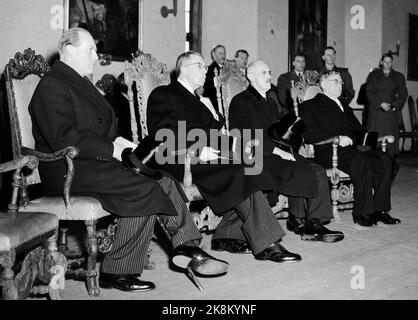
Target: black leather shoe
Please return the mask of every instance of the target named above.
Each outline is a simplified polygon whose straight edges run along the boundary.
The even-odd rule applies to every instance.
[[[374,225],[377,225],[377,223],[375,219],[372,215],[367,215],[361,214],[363,215],[353,216],[353,222],[365,227],[370,227]]]
[[[255,259],[258,260],[269,260],[275,262],[297,262],[301,260],[301,256],[295,253],[292,253],[286,250],[283,246],[278,243],[275,243],[274,245],[267,248],[261,252],[255,255]]]
[[[303,233],[301,237],[302,240],[311,241],[320,241],[328,243],[334,243],[340,241],[344,239],[344,235],[342,232],[338,231],[332,231],[326,228],[325,226],[321,225],[313,225],[307,224],[304,229]]]
[[[384,211],[377,211],[376,213],[375,211],[374,217],[377,222],[379,222],[379,221],[385,224],[400,224],[401,222],[401,220],[400,219],[391,217],[389,213]]]
[[[252,253],[252,250],[250,248],[248,243],[244,241],[236,239],[230,239],[227,238],[223,239],[213,239],[211,242],[211,250],[218,251],[227,251],[231,253],[244,254],[248,253]]]
[[[225,261],[217,259],[210,255],[200,248],[191,246],[181,245],[174,250],[174,254],[172,258],[173,264],[180,268],[185,269],[188,267],[198,274],[206,276],[210,276],[221,275],[227,273],[229,264]]]
[[[303,232],[305,224],[305,219],[294,216],[293,214],[289,214],[289,216],[286,223],[286,226],[288,230],[295,233],[296,234],[301,235]]]
[[[139,279],[134,275],[120,274],[122,275],[114,274],[110,274],[101,272],[99,278],[99,286],[102,288],[115,288],[124,291],[149,291],[155,289],[156,285],[152,282],[147,281],[143,281]]]

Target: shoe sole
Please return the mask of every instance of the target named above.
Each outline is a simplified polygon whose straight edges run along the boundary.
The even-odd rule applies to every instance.
[[[233,254],[249,254],[253,252],[251,250],[243,251],[232,251],[222,247],[213,247],[212,245],[211,249],[212,251],[223,252],[221,251],[226,251]]]
[[[131,292],[133,291],[140,292],[144,292],[153,290],[156,288],[138,289],[128,289],[111,284],[99,281],[99,287],[103,289],[116,289],[127,292]]]
[[[301,237],[302,240],[307,241],[319,242],[332,243],[338,242],[344,239],[344,236],[338,235],[331,236],[333,235],[323,236],[317,234],[311,235],[309,235],[303,234]]]
[[[216,260],[210,259],[204,264],[193,267],[193,262],[191,267],[193,271],[201,275],[206,276],[213,276],[220,275],[224,274],[228,272],[228,266],[226,263]],[[176,266],[184,270],[188,267],[192,260],[192,258],[185,256],[179,255],[172,258],[172,263]]]
[[[301,259],[289,260],[276,261],[269,259],[260,259],[254,258],[258,261],[268,261],[276,263],[294,263],[302,261],[302,257]]]

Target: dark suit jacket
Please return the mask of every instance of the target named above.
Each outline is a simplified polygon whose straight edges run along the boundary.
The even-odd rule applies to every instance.
[[[313,144],[336,136],[343,135],[350,137],[354,141],[357,132],[361,130],[361,124],[355,116],[351,107],[342,102],[344,113],[335,102],[322,93],[316,95],[313,99],[301,103],[299,107],[299,115],[303,120],[305,124],[304,138],[306,143]],[[324,167],[329,167],[332,153],[332,143],[323,145],[315,146],[315,156]],[[353,148],[350,146],[347,148]]]
[[[114,111],[105,99],[88,80],[83,79],[76,71],[61,61],[57,61],[49,72],[41,80],[34,93],[29,108],[32,120],[32,129],[37,150],[48,153],[57,151],[68,146],[76,146],[80,151],[79,156],[75,161],[75,174],[71,190],[72,195],[88,195],[99,199],[105,210],[123,216],[141,216],[159,213],[175,215],[176,211],[171,201],[154,179],[137,175],[125,169],[122,163],[112,158],[113,150],[112,142],[115,138],[117,130]],[[62,193],[63,177],[66,173],[65,161],[40,163],[39,168],[45,192],[50,195],[57,195]]]
[[[222,127],[222,123],[215,120],[213,116],[206,106],[194,95],[187,90],[183,85],[176,81],[169,85],[156,88],[151,94],[148,100],[147,113],[147,121],[149,133],[155,135],[159,129],[170,129],[176,137],[177,144],[179,139],[177,134],[179,126],[179,121],[185,121],[186,125],[185,130],[186,134],[195,129],[204,129],[207,138],[211,129],[216,132]],[[241,164],[220,164],[198,163],[191,166],[193,182],[199,189],[205,199],[216,213],[221,213],[232,208],[243,201],[251,194],[259,190],[268,190],[273,188],[260,176],[244,175],[244,166]],[[167,164],[161,167],[170,172],[179,181],[183,181],[184,171],[184,165],[177,161],[176,164]],[[186,142],[188,147],[195,143],[195,140]]]
[[[219,75],[221,68],[214,60],[213,62],[208,68],[204,85],[204,91],[203,95],[204,97],[208,97],[211,101],[215,109],[219,109],[218,108],[217,96],[216,89],[214,85],[215,68],[218,72],[218,76]]]
[[[293,100],[291,96],[291,87],[292,89],[291,81],[295,81],[296,82],[300,80],[295,71],[296,70],[291,71],[283,74],[279,76],[277,83],[277,91],[279,99],[279,101],[283,107],[285,107],[288,111],[288,113],[294,114],[294,109]]]
[[[230,103],[229,116],[230,130],[235,128],[240,130],[249,129],[262,129],[264,133],[263,137],[264,163],[263,172],[273,179],[273,183],[277,192],[290,196],[305,197],[314,197],[318,196],[317,180],[314,171],[308,168],[298,161],[294,162],[285,160],[276,155],[272,154],[273,150],[277,145],[267,134],[267,128],[273,122],[279,120],[279,113],[276,104],[267,95],[267,100],[263,98],[255,88],[250,85],[245,91],[235,96]]]
[[[353,83],[352,78],[348,70],[348,68],[344,68],[335,66],[333,70],[340,73],[343,83],[342,93],[339,99],[346,104],[349,105],[352,100],[353,99],[355,94],[355,90],[353,88]],[[328,71],[327,70],[325,66],[323,66],[319,71],[320,75]]]
[[[394,135],[396,142],[390,145],[394,152],[398,152],[399,130],[398,117],[407,99],[408,95],[405,79],[402,73],[393,70],[390,72],[388,77],[386,77],[381,69],[377,69],[369,74],[366,84],[366,93],[369,104],[368,109],[368,115],[366,127],[369,130],[377,131],[381,135]],[[380,108],[381,102],[387,102],[396,110],[387,112]]]

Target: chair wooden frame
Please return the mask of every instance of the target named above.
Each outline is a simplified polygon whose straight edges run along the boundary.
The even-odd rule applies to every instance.
[[[22,130],[26,130],[24,134],[29,135],[28,128],[23,128],[21,122],[25,120],[25,116],[21,116],[22,111],[30,119],[27,108],[29,106],[23,106],[22,110],[18,111],[15,96],[14,82],[22,80],[31,75],[39,77],[39,81],[41,77],[49,71],[50,67],[41,55],[36,55],[34,50],[28,48],[22,53],[18,52],[9,62],[5,67],[6,85],[12,134],[13,150],[13,156],[16,161],[27,155],[34,156],[43,162],[60,161],[66,161],[67,167],[67,172],[64,185],[62,200],[64,205],[57,208],[52,208],[52,213],[56,213],[61,220],[84,220],[87,231],[88,243],[88,247],[87,270],[68,271],[70,276],[76,275],[77,280],[81,280],[86,281],[88,294],[94,296],[98,296],[100,292],[97,279],[96,263],[98,250],[97,245],[96,225],[99,218],[110,215],[111,214],[103,210],[98,200],[92,197],[71,197],[70,192],[71,184],[74,173],[74,167],[73,160],[78,156],[78,152],[77,148],[69,146],[52,154],[47,154],[34,150],[34,144],[25,146],[22,140]],[[33,211],[36,206],[29,200],[29,196],[27,190],[28,185],[40,183],[39,176],[37,177],[23,175],[21,171],[16,171],[13,184],[13,191],[12,198],[9,208],[9,212],[26,211]],[[87,201],[85,215],[81,218],[71,216],[71,207],[83,201]],[[65,254],[67,250],[66,228],[62,228],[59,238],[59,251]],[[39,199],[48,199],[57,198],[59,204],[59,197],[43,197]],[[94,206],[98,211],[89,209]]]
[[[41,234],[23,234],[25,240],[5,251],[0,251],[0,265],[4,268],[0,278],[0,284],[2,288],[2,299],[7,300],[26,299],[31,292],[37,294],[43,294],[47,293],[51,299],[57,300],[61,300],[61,289],[63,289],[64,274],[67,267],[67,262],[65,256],[58,252],[57,247],[58,217],[56,220],[55,228],[51,230],[45,225],[47,231]],[[25,156],[15,160],[0,164],[0,173],[10,171],[14,171],[13,178],[14,186],[12,202],[8,213],[0,213],[6,221],[11,222],[10,226],[15,225],[20,227],[22,219],[30,219],[31,223],[36,223],[35,219],[39,217],[39,213],[17,213],[13,210],[17,205],[17,190],[20,184],[21,176],[20,172],[25,167],[29,169],[36,168],[40,160],[33,156]],[[14,266],[16,255],[21,252],[27,252],[28,248],[32,250],[26,255],[18,274],[15,274],[12,268]],[[47,252],[40,246],[44,240],[48,240],[48,247]],[[55,281],[55,272],[62,273],[56,275],[61,282],[57,288]],[[34,287],[35,280],[39,280],[47,285],[40,284]],[[18,232],[23,232],[21,228]]]

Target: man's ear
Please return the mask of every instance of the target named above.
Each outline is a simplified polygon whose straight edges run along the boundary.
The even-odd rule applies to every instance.
[[[292,64],[295,69],[295,61],[293,61]]]
[[[325,60],[325,56],[323,55],[322,55],[322,60],[326,61]]]
[[[255,82],[255,79],[253,74],[251,73],[252,74],[247,74],[247,77],[250,82]]]
[[[72,45],[68,45],[64,47],[64,51],[66,56],[71,57],[74,55],[74,47]]]

